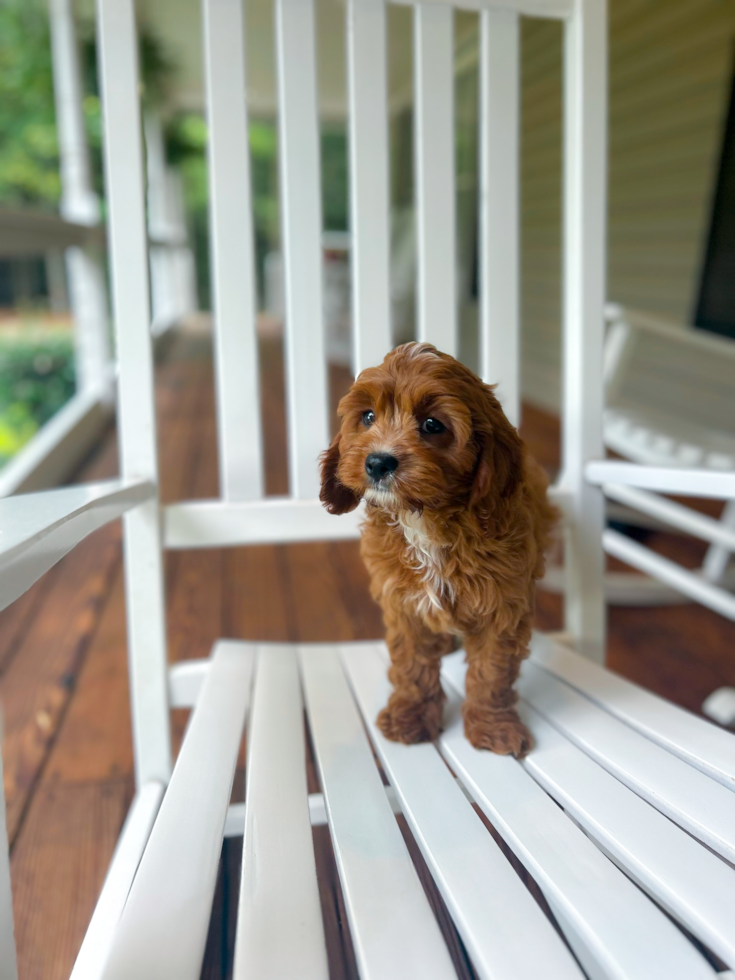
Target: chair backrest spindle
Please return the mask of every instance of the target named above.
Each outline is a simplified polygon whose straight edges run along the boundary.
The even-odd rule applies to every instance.
[[[569,510],[567,541],[567,628],[585,653],[601,658],[604,639],[602,493],[585,482],[584,465],[602,455],[602,340],[605,258],[606,0],[390,0],[414,8],[414,143],[418,338],[454,355],[459,355],[454,94],[454,11],[460,7],[480,12],[479,193],[480,372],[486,381],[499,384],[499,396],[512,423],[520,422],[520,153],[520,15],[559,19],[564,25],[563,384],[563,474],[556,495]],[[287,540],[295,519],[320,538],[325,529],[316,517],[318,489],[317,458],[328,442],[328,399],[322,292],[323,261],[314,0],[275,0],[279,102],[282,232],[286,302],[287,411],[292,503],[273,502]],[[353,297],[353,364],[356,372],[380,361],[391,345],[386,0],[347,0],[347,49]],[[219,502],[185,502],[167,510],[167,533],[174,546],[222,544],[224,526],[231,529],[234,544],[262,539],[257,501],[251,514],[233,497]],[[357,525],[344,519],[336,536],[353,537]],[[224,9],[246,0],[205,0]],[[243,200],[241,187],[227,194]]]
[[[226,500],[243,500],[261,497],[264,491],[256,326],[256,292],[242,4],[241,0],[203,0],[205,70],[207,106],[213,297],[220,482],[220,494]]]
[[[335,537],[355,537],[356,520],[327,518],[318,503],[318,456],[329,443],[328,394],[323,311],[323,256],[314,0],[275,0],[282,243],[285,279],[286,390],[291,500],[261,500],[263,469],[259,436],[253,437],[258,410],[253,244],[245,92],[242,0],[203,0],[211,145],[212,219],[223,500],[182,502],[166,509],[168,543],[180,547],[322,538],[327,519]],[[560,494],[569,509],[567,627],[585,653],[601,657],[604,637],[602,495],[583,478],[586,462],[602,457],[602,331],[605,255],[605,0],[483,0],[480,12],[480,218],[481,374],[496,383],[510,420],[519,421],[519,16],[525,14],[562,18],[565,32],[564,157],[563,474]],[[157,481],[137,76],[132,0],[99,0],[112,266],[122,380],[120,392],[123,475]],[[418,338],[458,355],[454,90],[454,7],[479,7],[479,0],[419,0],[414,6],[414,157],[416,182]],[[379,362],[391,345],[386,6],[384,0],[348,0],[347,23],[353,291],[354,368]],[[165,778],[168,763],[162,587],[156,502],[135,509],[126,520],[128,579],[136,744],[147,727],[159,730],[138,760],[138,778]]]
[[[519,217],[519,64],[520,42],[519,15],[512,10],[488,9],[480,12],[480,109],[479,132],[480,145],[479,190],[480,227],[480,374],[487,383],[499,383],[498,395],[510,421],[517,426],[520,420]]]
[[[298,498],[315,498],[319,491],[317,459],[328,443],[328,401],[323,314],[321,189],[315,46],[315,17],[313,0],[276,0],[277,63],[279,95],[279,147],[281,186],[282,240],[285,280],[285,312],[290,483],[292,496]]]
[[[455,138],[454,131],[454,10],[450,4],[418,3],[414,8],[415,138],[415,153],[418,277],[417,303],[418,311],[418,340],[433,343],[441,350],[454,356],[458,353],[456,263]]]
[[[387,87],[386,30],[386,9],[384,0],[347,0],[347,37],[349,116],[351,250],[353,338],[353,369],[356,376],[363,368],[380,363],[392,345],[389,272],[390,250],[389,213]]]

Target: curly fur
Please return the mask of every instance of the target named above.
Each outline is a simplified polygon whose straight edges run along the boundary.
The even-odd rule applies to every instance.
[[[464,638],[468,667],[463,715],[466,735],[474,746],[520,757],[532,746],[531,736],[516,714],[514,685],[531,636],[536,579],[544,574],[544,552],[557,514],[546,498],[547,479],[502,411],[492,389],[459,362],[428,344],[406,344],[389,353],[381,365],[362,372],[340,404],[341,430],[322,457],[322,501],[331,513],[349,512],[365,497],[367,514],[362,533],[361,552],[370,574],[372,594],[382,607],[391,662],[389,677],[394,689],[377,722],[387,738],[407,743],[434,739],[440,731],[443,697],[439,675],[441,657],[452,649],[455,635]],[[397,458],[399,466],[376,488],[365,472],[365,459],[372,452],[389,452]],[[441,421],[446,431],[428,435],[419,427],[428,416]],[[362,416],[370,409],[376,420],[366,427]]]

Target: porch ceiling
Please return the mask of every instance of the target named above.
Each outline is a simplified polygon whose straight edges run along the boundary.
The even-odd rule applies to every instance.
[[[161,40],[178,69],[171,99],[171,109],[202,110],[204,105],[201,0],[136,0],[139,21]],[[276,109],[274,0],[244,0],[249,112],[263,116],[273,115]],[[324,118],[341,119],[346,115],[345,37],[345,0],[316,0],[320,108]],[[410,101],[412,65],[412,10],[407,6],[388,5],[389,98],[393,107]],[[475,15],[458,12],[456,19],[456,40],[459,45],[472,30],[476,22]],[[80,16],[93,17],[94,0],[80,0],[78,7]]]
[[[200,110],[204,108],[201,0],[136,0],[139,22],[146,25],[157,38],[164,42],[169,55],[177,66],[177,76],[171,96],[171,109]],[[251,113],[263,116],[272,115],[276,109],[274,10],[273,0],[245,0],[246,65],[248,84],[248,102]],[[345,52],[345,5],[343,0],[317,0],[317,37],[319,65],[319,95],[322,114],[327,118],[343,119],[346,109]],[[390,85],[392,94],[410,89],[411,64],[406,55],[411,43],[411,10],[405,6],[390,9],[389,30]],[[78,6],[79,16],[93,17],[94,0],[81,0]]]

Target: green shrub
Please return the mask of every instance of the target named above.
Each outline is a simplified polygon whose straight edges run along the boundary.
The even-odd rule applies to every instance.
[[[66,403],[75,391],[74,353],[72,339],[67,336],[47,336],[41,337],[0,337],[0,466],[6,462]]]

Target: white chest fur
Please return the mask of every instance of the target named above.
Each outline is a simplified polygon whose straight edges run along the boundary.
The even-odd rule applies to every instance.
[[[423,587],[416,600],[420,612],[423,606],[427,610],[432,607],[442,609],[442,600],[453,599],[453,591],[451,585],[444,577],[445,548],[433,542],[428,534],[421,514],[410,512],[399,515],[395,523],[402,528],[411,562],[416,571],[420,574]]]

